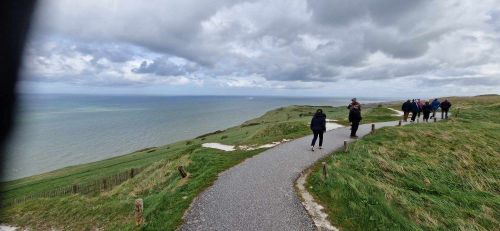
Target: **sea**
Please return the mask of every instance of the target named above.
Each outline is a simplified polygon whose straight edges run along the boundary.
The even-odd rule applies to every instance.
[[[6,159],[2,181],[8,181],[42,173],[73,165],[92,162],[126,154],[148,147],[158,146],[192,138],[207,133],[232,127],[262,115],[267,111],[280,107],[291,105],[327,105],[332,106],[347,105],[350,101],[350,97],[282,97],[260,96],[126,96],[92,95],[29,94],[22,94],[20,98],[16,116],[16,125],[6,149]],[[393,100],[385,98],[358,98],[363,104]]]

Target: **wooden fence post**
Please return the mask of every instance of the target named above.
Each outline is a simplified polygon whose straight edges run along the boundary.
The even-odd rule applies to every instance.
[[[433,119],[435,123],[437,120],[437,118],[435,117]]]
[[[143,199],[136,199],[135,202],[135,213],[136,225],[138,226],[144,224],[144,220],[143,211],[144,207],[143,203]]]
[[[327,177],[327,175],[326,162],[322,162],[322,170],[324,179],[328,178]]]
[[[371,124],[371,133],[374,133],[375,129],[375,124]]]
[[[185,171],[183,166],[178,166],[178,170],[182,178],[185,178],[187,175],[186,171]]]
[[[402,124],[402,121],[400,119],[398,125],[399,126],[403,125]]]
[[[130,176],[129,174],[130,178],[132,178],[134,177],[134,168],[131,168],[130,171]]]
[[[348,145],[347,140],[344,140],[344,152],[347,152],[348,148]]]

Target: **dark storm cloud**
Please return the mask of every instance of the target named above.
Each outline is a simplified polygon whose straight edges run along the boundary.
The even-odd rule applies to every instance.
[[[393,24],[402,18],[410,11],[418,11],[421,4],[425,2],[430,3],[433,1],[417,0],[408,1],[404,0],[379,0],[375,1],[371,0],[353,0],[349,1],[337,0],[308,0],[308,5],[313,14],[314,19],[321,23],[328,25],[341,26],[345,26],[352,22],[361,21],[370,19],[382,25]]]
[[[220,76],[229,76],[242,79],[259,77],[283,88],[290,86],[297,87],[296,82],[313,82],[338,83],[342,80],[362,81],[403,79],[417,76],[445,81],[453,78],[457,84],[472,85],[474,81],[485,83],[500,74],[500,33],[499,6],[495,0],[474,1],[439,0],[354,0],[350,1],[330,0],[286,0],[266,1],[262,0],[244,1],[223,0],[205,1],[192,0],[148,1],[125,0],[120,2],[90,0],[86,1],[48,0],[40,4],[35,31],[27,62],[33,76],[52,81],[66,81],[71,75],[88,76],[85,81],[132,83],[147,84],[147,81],[164,81],[171,80],[177,83],[186,83],[201,76],[214,79]],[[245,85],[258,86],[250,81],[234,81],[234,86]],[[187,78],[167,78],[171,76],[183,76]],[[490,84],[499,84],[493,80]]]

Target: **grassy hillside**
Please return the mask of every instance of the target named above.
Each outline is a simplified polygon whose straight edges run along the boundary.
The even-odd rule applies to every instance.
[[[326,180],[321,177],[320,166],[315,166],[306,183],[307,188],[326,209],[333,224],[344,230],[497,230],[500,226],[500,96],[485,96],[468,98],[452,98],[454,117],[447,121],[425,124],[421,123],[400,127],[384,128],[352,144],[347,152],[339,151],[325,159],[328,167],[328,176]]]
[[[46,230],[52,227],[77,230],[100,228],[107,230],[138,230],[134,223],[133,205],[135,198],[143,198],[146,224],[144,230],[174,230],[182,221],[182,215],[196,195],[215,181],[219,173],[264,150],[262,149],[251,151],[238,150],[231,152],[227,152],[200,147],[203,142],[216,142],[233,145],[257,145],[299,137],[310,134],[308,126],[311,116],[318,107],[308,106],[291,106],[270,111],[262,116],[226,130],[204,135],[194,139],[139,151],[126,155],[92,163],[69,167],[48,173],[21,179],[3,184],[2,192],[5,198],[10,201],[35,193],[43,193],[58,187],[76,184],[80,185],[99,180],[111,175],[124,172],[132,168],[145,168],[136,176],[115,187],[86,195],[77,194],[47,198],[40,198],[3,208],[0,216],[1,222],[32,228],[36,230]],[[383,107],[365,107],[363,112],[365,117],[364,122],[377,121],[385,119],[394,120],[393,113]],[[340,123],[347,124],[347,110],[343,107],[321,107],[330,119],[337,119]],[[176,168],[180,165],[185,166],[189,176],[183,179],[179,176]]]

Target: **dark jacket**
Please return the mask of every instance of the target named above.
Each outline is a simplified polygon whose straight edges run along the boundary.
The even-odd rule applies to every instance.
[[[415,113],[420,111],[418,106],[417,102],[412,102],[411,105],[411,110],[414,114]]]
[[[409,101],[405,101],[407,102],[403,103],[402,107],[402,111],[406,112],[410,112],[411,110],[411,102]]]
[[[423,113],[430,113],[432,110],[432,106],[430,104],[427,104],[423,105],[422,109]]]
[[[449,101],[445,101],[441,103],[440,106],[443,110],[449,110],[450,106],[451,108],[451,103]]]
[[[352,122],[360,122],[362,119],[360,110],[354,109],[354,108],[350,110],[349,115],[349,121]]]
[[[315,113],[315,114],[312,119],[310,125],[311,130],[316,131],[326,131],[326,115],[323,113]]]

